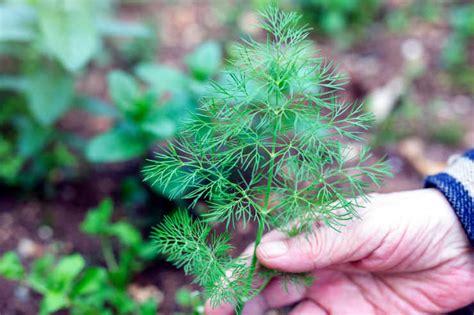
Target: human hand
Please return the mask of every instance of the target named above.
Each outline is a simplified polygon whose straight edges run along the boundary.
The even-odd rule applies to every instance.
[[[259,295],[245,305],[244,314],[262,314],[268,309],[295,305],[290,314],[391,314],[444,313],[460,308],[474,301],[474,252],[453,210],[442,194],[433,188],[414,191],[373,195],[369,203],[360,212],[362,219],[353,221],[339,233],[325,226],[316,227],[310,236],[301,235],[290,239],[280,232],[274,231],[266,235],[257,249],[257,256],[260,263],[269,268],[287,272],[310,272],[317,278],[311,287],[291,287],[286,292],[278,279],[274,279]],[[232,314],[232,306],[225,305],[215,309],[206,307],[206,314]]]

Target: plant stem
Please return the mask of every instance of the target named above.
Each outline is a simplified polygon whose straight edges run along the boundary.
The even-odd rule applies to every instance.
[[[264,199],[264,204],[261,210],[261,215],[265,216],[268,211],[270,197],[271,193],[271,189],[273,181],[275,164],[275,156],[277,141],[277,124],[275,121],[274,127],[272,143],[272,147],[270,157],[267,184]],[[259,245],[265,229],[265,225],[264,220],[258,220],[258,227],[256,235],[255,240],[252,258],[250,267],[249,272],[247,284],[251,287],[255,274],[257,262],[257,258],[256,254],[258,245]],[[236,314],[239,315],[242,313],[246,301],[242,301],[237,305],[236,310]],[[258,290],[263,290],[264,286],[265,286],[269,283],[267,282]]]
[[[118,264],[116,260],[115,256],[113,252],[112,246],[110,242],[106,237],[102,237],[101,240],[102,250],[105,261],[107,266],[109,270],[115,270],[118,268]]]

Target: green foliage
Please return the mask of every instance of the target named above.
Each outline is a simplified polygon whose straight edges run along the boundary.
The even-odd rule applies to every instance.
[[[186,62],[193,76],[197,79],[202,81],[210,79],[215,75],[220,66],[222,58],[221,50],[217,42],[210,41],[205,43],[200,46],[186,58]]]
[[[67,111],[72,104],[73,94],[73,82],[72,78],[66,75],[51,71],[45,71],[47,72],[35,73],[27,78],[26,85],[25,94],[28,100],[29,109],[34,119],[43,126],[50,126]]]
[[[144,156],[151,146],[158,141],[167,139],[173,136],[183,120],[196,109],[198,100],[205,89],[209,79],[214,76],[221,62],[221,52],[219,46],[214,42],[207,42],[200,46],[186,58],[191,73],[188,75],[178,70],[162,64],[141,64],[135,70],[135,77],[120,71],[112,71],[108,77],[108,83],[111,99],[118,108],[119,114],[112,129],[92,139],[88,145],[86,153],[89,160],[95,162],[118,162]]]
[[[102,45],[102,38],[111,36],[140,37],[147,37],[151,36],[150,32],[141,25],[121,22],[112,18],[112,1],[80,0],[66,2],[57,0],[41,0],[37,1],[10,1],[0,4],[0,14],[3,26],[0,30],[0,43],[25,45],[30,50],[27,54],[42,55],[46,57],[52,57],[60,63],[62,67],[72,72],[76,72],[82,69],[100,50]],[[19,53],[23,49],[19,49],[14,52]]]
[[[3,167],[0,167],[0,178],[8,182],[14,182],[18,173],[22,167],[23,161],[20,157],[16,156],[15,151],[11,143],[6,140],[7,139],[0,138],[0,163]]]
[[[141,234],[130,224],[124,221],[112,222],[111,218],[113,210],[113,204],[111,199],[105,199],[95,208],[90,211],[81,225],[81,229],[84,233],[101,239],[104,258],[109,268],[109,275],[112,282],[118,287],[125,287],[134,273],[143,269],[143,262],[153,259],[156,255],[152,244],[143,240]],[[113,250],[112,242],[115,238],[120,245],[120,250],[117,258]]]
[[[469,63],[469,48],[474,39],[474,23],[473,19],[474,11],[474,4],[461,4],[452,6],[449,22],[452,32],[445,45],[442,55],[442,59],[450,74],[453,82],[456,85],[468,89],[469,92],[474,93],[473,83],[474,81],[474,65]]]
[[[235,303],[237,296],[248,296],[251,289],[246,285],[244,280],[248,277],[248,268],[242,258],[232,259],[227,253],[233,248],[229,245],[230,235],[211,233],[211,227],[203,221],[192,220],[184,210],[181,210],[165,218],[163,224],[156,228],[153,233],[153,238],[157,245],[159,252],[163,254],[178,267],[183,267],[186,273],[195,276],[195,282],[202,286],[207,292],[207,298],[215,305],[222,303]]]
[[[429,131],[430,131],[431,140],[435,142],[450,146],[457,146],[461,144],[463,140],[466,133],[466,129],[462,124],[455,120],[451,120],[439,126],[432,126]]]
[[[12,280],[18,280],[22,278],[24,274],[24,270],[18,257],[14,252],[6,252],[0,259],[0,274],[7,279]]]
[[[92,0],[79,0],[68,2],[53,0],[42,0],[38,9],[39,16],[39,28],[42,34],[44,40],[44,44],[47,48],[61,63],[64,67],[70,71],[76,71],[83,67],[93,56],[99,46],[99,37],[95,20],[96,11]]]
[[[446,45],[443,57],[445,62],[450,66],[455,66],[464,65],[467,61],[467,52],[468,54],[467,46],[470,39],[474,38],[474,22],[472,18],[474,11],[474,7],[473,3],[468,5],[462,5],[454,6],[451,11],[451,15],[449,19],[449,22],[452,29],[452,33]]]
[[[68,172],[77,165],[77,161],[70,148],[67,144],[68,140],[64,134],[53,128],[43,126],[33,120],[28,111],[27,104],[23,98],[15,96],[8,92],[0,92],[0,98],[4,97],[0,114],[0,131],[2,135],[0,143],[0,183],[27,188],[33,188],[42,180],[53,183],[63,177],[67,176]]]
[[[342,44],[347,45],[347,41],[351,42],[354,38],[364,34],[364,31],[374,18],[381,4],[380,0],[364,0],[360,1],[344,0],[297,0],[296,2],[300,7],[305,17],[308,17],[318,32],[328,36]]]
[[[44,182],[55,181],[69,175],[77,163],[72,150],[78,147],[76,139],[55,127],[56,122],[76,103],[74,82],[91,60],[104,51],[105,40],[114,36],[147,38],[151,35],[147,28],[137,24],[124,23],[114,19],[112,1],[84,0],[70,1],[48,0],[36,1],[1,1],[0,6],[0,96],[1,102],[0,117],[0,130],[2,134],[0,160],[9,162],[0,164],[0,181],[9,185],[19,185],[30,189]],[[24,171],[29,176],[22,176]]]
[[[26,271],[16,253],[12,252],[5,253],[0,259],[0,276],[10,280],[18,281],[41,295],[42,299],[40,305],[39,314],[49,314],[68,309],[70,314],[76,315],[89,314],[93,315],[114,314],[153,315],[157,313],[158,301],[152,298],[144,302],[137,302],[130,295],[127,290],[133,274],[143,269],[144,263],[151,260],[156,256],[151,244],[143,241],[139,232],[135,228],[125,221],[111,222],[113,207],[111,199],[106,199],[97,208],[90,211],[81,226],[84,232],[99,238],[103,246],[103,252],[107,267],[88,266],[84,257],[78,254],[59,257],[51,254],[47,254],[33,262],[29,271]],[[112,239],[117,239],[121,247],[119,260],[115,262],[115,257],[112,248]]]
[[[73,82],[70,76],[63,77],[58,69],[44,69],[44,72],[36,72],[17,80],[9,81],[17,83],[6,86],[0,86],[1,107],[0,112],[0,132],[2,133],[0,159],[9,162],[0,164],[0,182],[30,188],[34,186],[42,179],[54,181],[53,177],[65,172],[77,163],[72,155],[66,135],[53,127],[54,122],[67,111],[72,104],[73,92],[72,88]],[[7,90],[14,86],[15,91]],[[28,176],[22,176],[21,173],[28,173]]]
[[[199,219],[193,219],[181,210],[166,218],[155,230],[153,235],[158,251],[187,273],[195,276],[195,281],[204,287],[205,297],[215,305],[227,302],[233,304],[239,312],[243,304],[259,291],[251,287],[257,271],[255,252],[252,257],[250,266],[242,260],[230,257],[229,233],[218,234],[211,229],[215,223],[224,223],[229,230],[238,221],[258,223],[258,231],[255,239],[257,246],[266,228],[276,228],[293,235],[308,231],[315,222],[323,222],[335,229],[357,215],[358,208],[373,184],[379,185],[383,176],[389,174],[387,165],[381,160],[373,162],[367,148],[361,143],[359,152],[352,152],[346,142],[360,142],[372,119],[372,115],[363,112],[361,105],[342,103],[335,94],[344,86],[344,77],[338,74],[333,65],[315,56],[315,49],[307,39],[308,29],[299,26],[300,16],[293,13],[283,13],[272,7],[261,13],[260,27],[268,32],[268,39],[263,44],[250,39],[235,47],[235,57],[222,82],[213,82],[212,90],[202,104],[202,110],[193,115],[175,141],[169,143],[144,170],[146,180],[166,188],[170,198],[182,195],[195,205],[198,200],[207,199],[208,211]]]

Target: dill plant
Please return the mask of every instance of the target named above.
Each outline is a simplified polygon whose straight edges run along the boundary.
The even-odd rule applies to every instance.
[[[235,46],[235,58],[221,83],[214,82],[208,97],[203,100],[202,107],[185,126],[176,140],[168,144],[144,170],[146,180],[165,188],[171,198],[182,197],[192,200],[191,207],[195,206],[198,200],[206,200],[209,208],[197,219],[190,216],[186,210],[179,210],[167,217],[155,229],[152,236],[159,252],[178,267],[195,277],[195,281],[204,288],[205,297],[215,306],[224,303],[231,303],[240,314],[246,301],[257,295],[277,272],[258,267],[255,249],[250,257],[233,258],[230,254],[232,248],[230,231],[239,220],[245,224],[256,222],[255,248],[259,244],[265,230],[275,228],[287,232],[290,237],[307,232],[317,223],[322,222],[335,229],[357,216],[357,211],[373,183],[380,184],[383,176],[389,173],[387,166],[383,160],[373,161],[368,150],[363,144],[362,134],[372,121],[372,115],[364,111],[362,105],[341,102],[335,93],[343,88],[346,79],[337,73],[334,66],[315,56],[316,52],[311,42],[307,40],[308,28],[299,26],[300,16],[294,13],[286,13],[271,7],[260,13],[259,26],[268,33],[267,40],[262,43],[250,38]],[[218,223],[224,223],[227,232],[218,234],[213,227]],[[361,150],[350,150],[346,142],[360,142]],[[256,278],[263,278],[263,284],[257,285]]]

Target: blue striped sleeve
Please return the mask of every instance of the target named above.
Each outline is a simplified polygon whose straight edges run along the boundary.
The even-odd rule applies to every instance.
[[[431,176],[426,177],[425,187],[429,188],[431,187],[436,188],[443,193],[453,208],[459,219],[469,239],[472,246],[474,247],[474,149],[467,152],[463,155],[455,158],[450,161],[449,165],[444,172]]]

